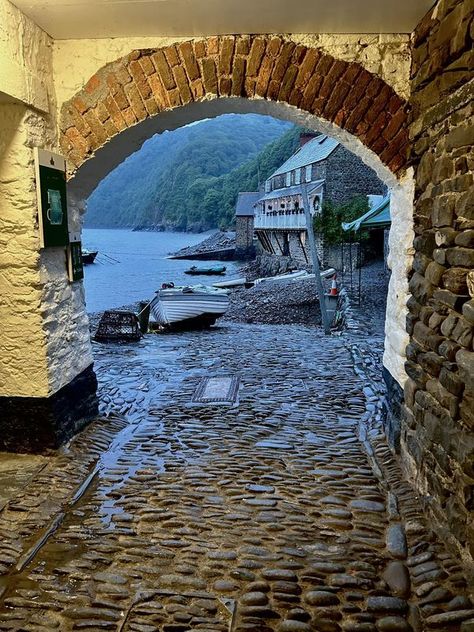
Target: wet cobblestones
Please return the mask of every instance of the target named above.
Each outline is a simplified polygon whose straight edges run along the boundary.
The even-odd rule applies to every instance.
[[[0,630],[113,630],[122,632],[249,631],[394,632],[430,630],[470,630],[474,616],[463,570],[425,522],[420,502],[402,476],[382,436],[379,372],[380,339],[354,335],[325,338],[313,328],[298,326],[225,325],[207,332],[149,336],[135,346],[96,345],[95,352],[104,420],[97,422],[48,463],[0,514]],[[234,405],[196,404],[191,400],[202,377],[240,376],[238,399]]]

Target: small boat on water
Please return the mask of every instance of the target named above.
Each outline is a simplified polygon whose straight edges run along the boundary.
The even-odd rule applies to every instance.
[[[169,328],[179,329],[196,326],[203,327],[208,327],[214,324],[217,319],[225,313],[229,306],[229,298],[227,290],[202,285],[186,286],[175,286],[171,283],[163,284],[161,289],[157,291],[155,297],[150,304],[150,308],[153,319],[157,324]]]
[[[193,266],[184,272],[189,275],[224,275],[226,272],[226,266],[214,266],[206,268],[198,268],[197,266]]]
[[[90,264],[94,263],[95,259],[98,254],[98,251],[91,251],[84,249],[82,249],[82,263],[85,264]]]

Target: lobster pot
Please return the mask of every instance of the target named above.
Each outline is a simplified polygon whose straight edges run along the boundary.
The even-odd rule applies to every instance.
[[[128,311],[105,311],[100,320],[94,339],[101,342],[112,341],[121,341],[125,342],[132,341],[138,341],[141,337],[138,319],[135,313]]]

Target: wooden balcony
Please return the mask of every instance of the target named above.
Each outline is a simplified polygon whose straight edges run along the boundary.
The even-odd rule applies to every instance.
[[[255,214],[254,225],[254,229],[285,230],[306,230],[306,221],[303,209],[299,209],[297,210],[287,210],[271,211],[264,213],[260,212]]]

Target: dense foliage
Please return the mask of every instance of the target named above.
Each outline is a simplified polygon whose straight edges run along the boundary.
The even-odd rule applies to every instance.
[[[218,178],[206,181],[198,180],[190,187],[190,195],[204,195],[203,202],[199,208],[199,215],[211,222],[213,218],[219,218],[218,227],[223,228],[231,226],[233,222],[237,197],[240,191],[257,191],[266,178],[294,153],[299,143],[300,128],[292,127],[280,138],[268,145],[256,156],[230,172]],[[198,212],[190,215],[191,221],[199,221],[199,216]]]
[[[217,227],[227,227],[232,224],[237,193],[246,190],[256,190],[258,185],[295,150],[298,140],[298,129],[288,123],[265,116],[249,114],[245,115],[226,115],[155,136],[145,143],[141,149],[132,155],[105,178],[89,198],[86,227],[134,227],[162,229],[201,230]]]
[[[347,240],[348,236],[347,232],[344,232],[341,226],[342,222],[350,222],[358,218],[369,210],[369,204],[367,196],[357,196],[346,203],[339,206],[327,201],[323,202],[321,213],[314,218],[314,231],[322,234],[326,243],[332,245],[341,243],[342,239]],[[367,239],[367,233],[361,235],[362,240]]]

